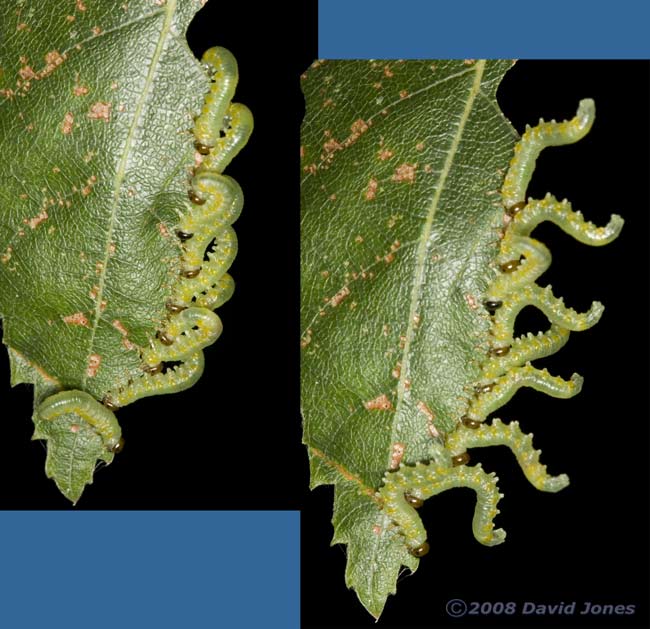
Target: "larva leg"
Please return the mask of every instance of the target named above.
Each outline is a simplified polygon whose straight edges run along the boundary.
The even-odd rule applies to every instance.
[[[577,395],[581,390],[583,378],[577,374],[573,374],[569,381],[550,375],[546,369],[542,370],[537,369],[528,364],[527,365],[510,369],[507,373],[491,383],[478,386],[478,395],[470,404],[467,415],[473,419],[482,421],[490,414],[508,402],[514,395],[518,389],[524,386],[529,387],[553,397],[566,399]]]
[[[110,392],[107,396],[105,403],[109,403],[113,407],[125,406],[141,398],[155,395],[168,394],[182,391],[191,387],[198,381],[203,372],[204,366],[204,357],[202,351],[198,351],[185,359],[183,363],[168,370],[164,373],[144,374],[118,390]]]
[[[533,284],[519,290],[503,300],[503,305],[494,314],[493,334],[495,341],[499,344],[512,344],[512,334],[516,317],[525,306],[532,305],[541,310],[551,322],[559,326],[575,331],[585,330],[597,323],[601,316],[604,308],[600,302],[593,302],[589,310],[584,313],[578,313],[572,309],[565,306],[562,300],[554,296],[550,285],[542,289],[539,285]]]
[[[583,244],[597,246],[608,244],[617,238],[622,228],[623,219],[616,214],[612,215],[608,224],[604,227],[597,227],[593,223],[585,221],[581,213],[573,210],[570,204],[567,200],[560,202],[548,193],[543,200],[531,200],[522,211],[516,214],[509,227],[513,234],[527,236],[540,223],[546,221],[553,222],[564,231]]]
[[[37,410],[38,417],[42,420],[51,421],[65,414],[73,414],[89,425],[101,436],[108,450],[114,453],[120,452],[123,445],[121,430],[114,413],[96,400],[88,393],[76,390],[58,392],[50,396],[41,403]]]
[[[576,142],[585,136],[592,126],[595,115],[595,105],[593,100],[585,99],[580,101],[576,116],[571,120],[558,123],[553,121],[548,123],[541,120],[539,124],[532,128],[528,126],[520,141],[515,147],[515,151],[505,178],[501,193],[504,207],[508,209],[518,205],[525,201],[525,194],[532,175],[537,158],[542,150],[546,147],[564,145]]]
[[[512,346],[504,345],[498,345],[493,349],[490,357],[481,369],[481,377],[483,381],[491,381],[514,367],[520,366],[530,361],[552,355],[565,345],[569,337],[569,330],[553,324],[547,332],[540,332],[535,335],[529,332],[524,336],[513,339]]]
[[[529,481],[534,487],[540,490],[550,492],[557,492],[569,484],[568,475],[551,476],[546,471],[546,467],[539,462],[541,452],[532,447],[532,434],[525,435],[519,427],[518,422],[512,422],[506,425],[496,418],[489,425],[484,424],[475,429],[460,427],[448,436],[446,446],[453,456],[457,456],[463,453],[468,448],[504,445],[508,447],[516,457],[522,470]]]
[[[496,545],[505,540],[505,532],[501,529],[494,529],[493,519],[498,513],[496,505],[501,496],[498,492],[496,475],[486,474],[479,465],[475,466],[444,467],[433,463],[426,464],[418,463],[413,467],[401,466],[399,470],[385,474],[384,485],[378,490],[378,495],[383,501],[383,510],[400,528],[412,553],[418,556],[425,554],[428,547],[426,543],[426,532],[419,516],[406,497],[407,496],[425,500],[443,491],[457,487],[470,487],[477,493],[477,503],[473,520],[473,533],[478,541],[486,545]]]

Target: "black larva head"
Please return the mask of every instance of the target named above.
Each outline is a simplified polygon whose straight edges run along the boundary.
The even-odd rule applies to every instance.
[[[169,336],[164,332],[158,332],[156,336],[157,336],[158,340],[164,345],[169,346],[173,344],[174,340],[173,338]]]
[[[461,418],[462,423],[466,427],[472,429],[477,429],[481,426],[481,422],[466,415]]]
[[[503,273],[510,273],[514,271],[519,267],[520,263],[520,259],[514,259],[506,262],[499,267]]]
[[[419,558],[424,556],[428,553],[430,549],[429,545],[426,541],[419,546],[410,549],[409,552],[414,556]]]
[[[168,302],[166,305],[168,311],[172,314],[177,314],[181,312],[187,308],[184,306],[178,305],[171,302]]]
[[[507,208],[506,209],[506,213],[508,214],[512,217],[516,216],[526,205],[526,201],[521,201]]]
[[[192,233],[184,232],[180,230],[176,232],[177,237],[183,242],[190,239],[193,235]]]
[[[420,508],[423,504],[423,500],[417,497],[407,493],[406,494],[405,492],[404,497],[407,503],[411,506],[416,509]]]
[[[476,394],[483,394],[490,393],[493,389],[494,386],[491,382],[487,384],[480,385],[476,387],[475,386],[475,390]]]
[[[503,305],[503,302],[499,300],[489,300],[484,302],[484,307],[492,314]]]
[[[509,352],[511,347],[509,345],[505,346],[494,348],[491,351],[492,354],[497,357],[501,357],[506,356]]]
[[[201,197],[192,189],[190,189],[188,193],[188,197],[191,202],[196,205],[202,205],[206,203],[206,199]]]
[[[460,454],[452,457],[451,461],[453,466],[458,466],[467,464],[469,462],[470,458],[469,454],[466,452],[464,452]]]
[[[207,155],[210,153],[211,147],[196,141],[195,146],[196,150],[202,155]]]
[[[102,404],[107,408],[112,411],[116,410],[118,407],[111,400],[107,395],[102,401]]]
[[[114,444],[108,448],[110,452],[111,452],[115,454],[119,453],[123,450],[124,446],[124,441],[123,437],[119,437],[121,438]]]
[[[192,279],[198,276],[201,270],[201,266],[200,268],[185,270],[181,271],[181,276],[188,279]]]
[[[143,370],[145,373],[153,375],[161,372],[163,368],[163,366],[162,362],[160,362],[154,365],[147,365],[143,366]]]

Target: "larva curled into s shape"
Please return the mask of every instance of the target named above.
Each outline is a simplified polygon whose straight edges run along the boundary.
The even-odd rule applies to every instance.
[[[228,271],[238,250],[233,226],[243,207],[243,193],[238,183],[223,172],[252,135],[253,117],[246,106],[232,102],[239,77],[236,58],[224,47],[209,48],[198,63],[182,35],[202,2],[163,2],[152,14],[150,3],[131,3],[128,10],[107,11],[96,31],[107,34],[86,46],[69,48],[69,25],[51,31],[37,25],[50,23],[47,11],[34,11],[32,32],[49,34],[29,39],[30,58],[13,68],[8,62],[24,34],[19,32],[13,39],[0,32],[0,59],[3,63],[3,93],[21,94],[19,99],[7,98],[0,114],[3,130],[4,151],[9,149],[7,136],[23,137],[25,120],[29,122],[32,141],[48,148],[47,159],[28,164],[20,152],[13,167],[20,176],[0,179],[1,228],[0,310],[12,367],[12,381],[35,384],[34,437],[48,440],[46,472],[73,503],[92,479],[97,459],[109,463],[125,444],[115,411],[141,398],[186,390],[200,378],[204,367],[203,350],[220,336],[223,323],[214,311],[232,296],[235,284]],[[98,74],[107,50],[119,52],[110,68]],[[66,95],[44,110],[43,105],[53,93]],[[140,11],[145,17],[135,33],[130,26]],[[41,57],[49,64],[40,70]],[[134,48],[139,55],[123,54]]]
[[[494,519],[499,512],[496,506],[501,496],[495,475],[484,472],[480,464],[471,465],[467,449],[505,444],[512,451],[529,482],[540,491],[556,492],[566,487],[570,481],[566,475],[550,476],[539,459],[540,451],[533,448],[531,435],[523,434],[517,422],[504,423],[498,418],[486,421],[491,414],[509,401],[520,387],[530,387],[554,397],[569,398],[580,392],[583,379],[576,373],[568,381],[532,366],[531,361],[554,354],[566,343],[570,331],[585,330],[598,322],[604,307],[595,301],[587,312],[578,313],[564,305],[561,299],[554,296],[550,286],[542,288],[535,282],[551,264],[551,253],[542,243],[531,237],[531,231],[543,221],[550,221],[582,243],[597,246],[608,244],[619,235],[624,221],[615,214],[606,226],[598,227],[587,221],[565,201],[559,202],[549,194],[543,200],[526,199],[526,192],[538,156],[545,147],[575,143],[588,133],[594,120],[595,106],[593,100],[585,99],[580,102],[576,117],[566,122],[541,122],[536,127],[528,127],[517,145],[501,190],[501,199],[507,218],[496,262],[497,273],[483,296],[483,305],[491,317],[491,346],[485,357],[478,380],[473,384],[475,393],[454,429],[442,436],[434,460],[407,465],[386,473],[383,486],[376,493],[383,510],[397,526],[411,554],[419,558],[429,551],[426,532],[416,509],[423,501],[445,490],[457,487],[469,487],[475,491],[477,499],[473,521],[473,533],[478,542],[490,546],[505,541],[505,531],[494,528]],[[514,336],[515,319],[520,310],[529,305],[539,308],[552,324],[549,330],[535,335]]]

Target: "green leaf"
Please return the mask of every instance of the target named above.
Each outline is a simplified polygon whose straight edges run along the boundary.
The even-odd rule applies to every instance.
[[[186,45],[185,30],[202,4],[201,0],[138,0],[125,3],[61,2],[33,5],[20,0],[0,8],[0,150],[5,158],[0,174],[0,307],[6,344],[12,356],[12,382],[30,382],[39,385],[35,390],[35,406],[52,390],[80,388],[100,400],[110,390],[141,373],[139,347],[146,346],[165,315],[165,304],[178,273],[179,247],[171,232],[188,193],[187,177],[194,160],[192,125],[208,87],[208,78]],[[113,457],[100,448],[101,439],[87,427],[72,430],[69,417],[64,416],[48,425],[37,421],[35,438],[48,439],[47,472],[70,499],[76,500],[90,480],[97,458],[110,462]]]
[[[112,462],[114,454],[107,451],[102,438],[88,424],[81,422],[73,415],[63,415],[52,421],[41,421],[35,415],[34,420],[36,425],[33,438],[47,440],[47,455],[45,468],[48,478],[54,479],[58,488],[74,504],[79,500],[86,485],[91,484],[97,461],[102,460],[108,464]]]
[[[477,303],[489,283],[503,212],[497,196],[517,135],[496,105],[495,91],[510,61],[379,62],[316,62],[303,80],[307,112],[302,131],[302,232],[301,370],[304,437],[312,463],[312,485],[335,484],[334,541],[348,544],[347,582],[373,616],[379,617],[403,564],[414,571],[419,561],[407,553],[405,544],[380,507],[375,493],[386,471],[402,464],[432,459],[436,453],[432,431],[445,432],[453,428],[467,403],[488,341],[489,316]]]

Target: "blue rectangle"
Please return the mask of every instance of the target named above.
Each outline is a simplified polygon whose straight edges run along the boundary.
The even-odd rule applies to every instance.
[[[220,628],[299,627],[299,512],[199,512],[139,511],[17,512],[0,513],[0,626],[21,629],[51,627],[107,629]]]
[[[650,2],[639,0],[618,0],[614,2],[599,2],[595,0],[546,0],[542,3],[523,0],[464,0],[460,2],[433,0],[319,0],[319,57],[336,59],[379,58],[540,58],[548,59],[589,58],[633,59],[650,57]]]

